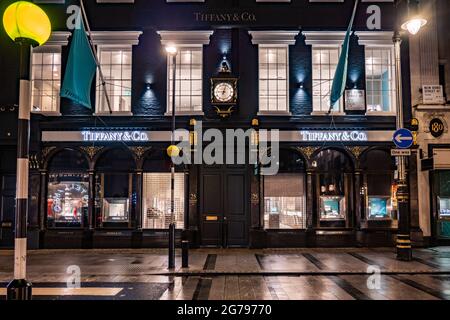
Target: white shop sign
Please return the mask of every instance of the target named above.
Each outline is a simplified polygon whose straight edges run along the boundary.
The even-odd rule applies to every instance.
[[[348,111],[365,111],[366,109],[365,94],[365,90],[352,89],[350,90],[345,90],[345,110]]]
[[[440,85],[424,85],[422,88],[423,100],[423,104],[443,104],[444,102],[443,87]]]

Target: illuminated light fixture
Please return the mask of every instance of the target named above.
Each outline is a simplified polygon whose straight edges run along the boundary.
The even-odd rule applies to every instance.
[[[304,83],[303,82],[299,82],[298,84],[298,88],[303,89],[304,87]]]
[[[146,89],[149,90],[150,90],[152,86],[151,83],[146,83]]]
[[[415,18],[407,19],[409,20],[402,24],[401,28],[404,30],[408,31],[410,34],[415,35],[419,32],[421,28],[425,26],[427,24],[427,20],[423,18],[419,17],[413,17]]]
[[[169,45],[165,47],[165,51],[166,49],[167,54],[171,55],[175,55],[177,53],[177,49],[176,46],[172,45]]]
[[[408,15],[406,20],[401,26],[402,29],[407,31],[412,35],[416,35],[420,30],[423,27],[427,24],[427,20],[420,15],[419,10],[419,1],[417,0],[408,0],[407,8],[408,10]]]
[[[180,153],[180,148],[175,145],[170,145],[167,149],[167,155],[170,157],[178,157]]]
[[[26,1],[18,1],[8,6],[3,15],[3,24],[6,32],[11,39],[16,42],[30,41],[34,46],[39,45],[43,45],[49,38],[51,34],[51,23],[45,12],[38,6],[33,3]]]

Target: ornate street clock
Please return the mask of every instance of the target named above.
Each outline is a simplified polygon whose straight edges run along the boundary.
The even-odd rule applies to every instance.
[[[211,78],[211,102],[215,109],[218,115],[223,118],[230,116],[237,104],[238,96],[237,88],[238,79],[232,75],[227,63],[223,61],[221,69],[217,77]]]

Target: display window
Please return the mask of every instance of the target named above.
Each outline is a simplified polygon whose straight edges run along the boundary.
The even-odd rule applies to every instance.
[[[119,224],[128,224],[130,220],[130,200],[132,197],[133,183],[134,181],[133,174],[125,174],[117,173],[105,174],[103,173],[96,176],[96,199],[97,223],[97,227],[109,227],[122,226]]]
[[[127,148],[115,148],[104,152],[97,162],[96,167],[97,173],[95,177],[95,206],[96,228],[131,228],[136,204],[136,186],[137,176],[135,173],[136,164],[130,152]]]
[[[349,158],[343,153],[337,150],[330,149],[326,149],[317,154],[314,162],[317,172],[317,190],[319,217],[319,225],[322,227],[345,227],[350,223],[348,217],[348,207],[351,201],[353,178],[353,165]]]
[[[344,196],[320,196],[320,220],[345,220],[345,200]]]
[[[397,186],[394,180],[395,163],[389,153],[383,150],[379,150],[375,149],[365,154],[361,160],[361,166],[364,171],[362,187],[361,193],[364,205],[365,215],[367,220],[397,220],[397,201],[396,196],[397,190]]]
[[[305,166],[304,161],[299,154],[288,149],[279,149],[279,167],[278,174],[274,175],[263,176],[264,210],[264,229],[306,229],[306,205]]]
[[[47,197],[47,223],[49,228],[66,227],[82,227],[86,221],[88,212],[88,191],[89,189],[88,176],[80,174],[51,174],[49,177]]]
[[[435,171],[435,190],[437,206],[437,233],[440,238],[449,239],[450,237],[450,171],[445,171]]]
[[[304,175],[300,174],[292,174],[286,173],[273,176],[268,176],[264,177],[264,224],[266,229],[302,229],[306,228],[306,213],[304,179]]]
[[[168,229],[171,222],[171,173],[166,173],[157,172],[153,173],[143,173],[143,229]],[[174,203],[174,221],[177,229],[182,229],[184,226],[185,200],[185,194],[184,173],[175,173],[175,187],[174,191],[175,196]]]

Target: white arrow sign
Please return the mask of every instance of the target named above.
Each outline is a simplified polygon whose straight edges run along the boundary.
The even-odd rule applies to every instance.
[[[400,134],[398,134],[395,138],[395,140],[399,143],[401,143],[403,141],[412,141],[413,139],[413,137],[407,136],[409,137],[404,137]]]

